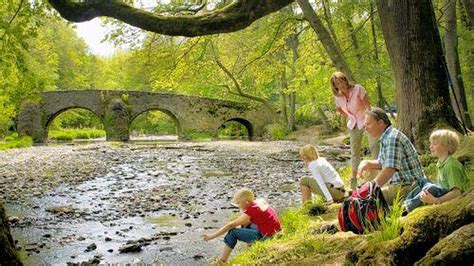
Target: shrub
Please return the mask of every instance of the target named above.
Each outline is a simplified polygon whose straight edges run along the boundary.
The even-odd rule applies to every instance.
[[[33,141],[31,137],[27,136],[23,136],[21,137],[13,138],[13,137],[3,143],[0,142],[0,150],[5,150],[13,148],[21,148],[28,147],[33,145]]]
[[[280,123],[276,123],[266,126],[266,130],[272,140],[281,140],[285,139],[288,133],[287,129],[286,129],[285,125],[284,125]]]

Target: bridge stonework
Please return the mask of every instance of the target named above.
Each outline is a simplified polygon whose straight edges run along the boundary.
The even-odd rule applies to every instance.
[[[81,108],[89,110],[99,117],[103,124],[106,132],[106,139],[113,141],[125,141],[129,140],[130,125],[137,116],[147,111],[158,110],[170,116],[175,123],[179,139],[184,140],[188,139],[190,134],[194,132],[207,132],[217,137],[218,128],[226,121],[237,121],[243,124],[248,130],[250,139],[262,137],[266,125],[272,123],[274,119],[274,115],[269,108],[232,101],[185,95],[136,91],[94,90],[78,90],[74,91],[58,91],[42,92],[40,96],[41,100],[37,103],[29,102],[24,104],[21,112],[18,117],[18,131],[20,135],[31,135],[35,143],[46,143],[49,124],[62,112],[75,108]]]

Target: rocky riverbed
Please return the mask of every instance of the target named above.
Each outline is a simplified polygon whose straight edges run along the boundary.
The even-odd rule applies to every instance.
[[[298,178],[307,173],[298,155],[298,148],[303,144],[296,142],[265,142],[219,141],[183,143],[163,142],[74,144],[55,146],[44,146],[0,152],[0,194],[10,219],[12,233],[26,265],[61,265],[85,262],[96,263],[126,263],[207,264],[209,260],[220,252],[222,244],[220,240],[205,242],[200,237],[203,233],[214,230],[236,215],[238,210],[229,203],[235,190],[245,186],[254,190],[258,197],[264,197],[279,210],[299,204]],[[324,146],[319,149],[337,168],[347,162],[349,150],[347,146]]]

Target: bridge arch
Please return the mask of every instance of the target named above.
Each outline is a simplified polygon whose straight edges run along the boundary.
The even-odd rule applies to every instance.
[[[99,119],[100,123],[104,126],[103,119],[103,115],[99,114],[90,108],[82,106],[76,105],[78,106],[71,106],[60,109],[52,113],[47,115],[44,119],[44,124],[43,129],[44,127],[44,133],[43,137],[45,142],[47,141],[49,132],[50,126],[55,119],[62,114],[68,111],[76,109],[79,110],[86,110],[93,114]]]
[[[172,111],[166,109],[154,107],[144,109],[139,112],[133,114],[130,120],[130,126],[137,117],[147,112],[154,111],[159,111],[167,115],[174,122],[176,129],[176,133],[178,137],[178,139],[183,139],[184,136],[180,120],[178,118]]]
[[[247,129],[248,134],[248,138],[249,140],[253,140],[254,136],[254,128],[251,122],[248,120],[244,118],[239,117],[235,117],[226,120],[221,123],[220,124],[216,130],[215,133],[216,140],[217,139],[219,130],[225,123],[232,122],[237,122],[242,125]]]

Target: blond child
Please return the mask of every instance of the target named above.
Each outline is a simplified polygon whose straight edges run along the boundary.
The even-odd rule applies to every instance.
[[[247,188],[243,188],[236,192],[233,199],[233,203],[239,207],[243,212],[239,217],[225,225],[215,232],[211,234],[205,234],[202,236],[204,240],[208,241],[226,233],[224,240],[225,245],[221,256],[218,261],[219,265],[225,263],[229,257],[238,240],[248,243],[252,243],[256,241],[262,240],[273,235],[281,230],[281,225],[276,211],[263,199],[255,199],[253,192]],[[238,226],[242,226],[242,228],[237,228]]]
[[[306,164],[312,176],[305,176],[300,179],[300,188],[302,195],[302,204],[304,204],[311,199],[312,193],[318,194],[324,198],[328,204],[342,200],[345,194],[344,183],[337,172],[329,162],[324,158],[319,156],[319,153],[313,145],[308,144],[300,149],[300,155],[302,159]]]
[[[407,196],[405,203],[406,211],[409,212],[418,207],[423,205],[438,204],[455,199],[469,188],[469,180],[461,163],[451,156],[456,150],[459,144],[459,137],[454,131],[442,129],[434,131],[430,136],[430,150],[433,156],[438,157],[437,168],[437,185],[427,180],[418,180],[418,187]]]

